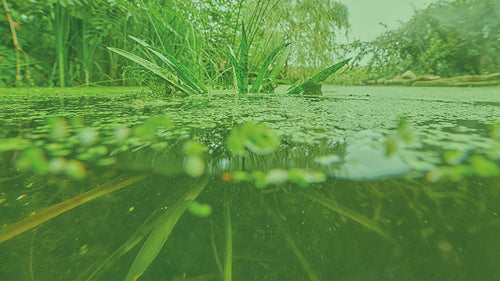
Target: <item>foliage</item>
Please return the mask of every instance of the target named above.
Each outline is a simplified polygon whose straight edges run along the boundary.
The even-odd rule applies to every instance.
[[[280,140],[278,136],[273,131],[269,129],[263,124],[257,124],[250,122],[248,122],[234,128],[233,128],[228,138],[228,148],[233,154],[242,156],[246,154],[245,148],[254,153],[262,155],[268,154],[274,151],[278,147]]]
[[[32,76],[37,86],[68,86],[100,84],[104,81],[109,85],[116,85],[119,80],[124,86],[133,83],[123,80],[121,68],[134,64],[106,47],[111,47],[135,54],[138,48],[128,41],[130,35],[139,36],[166,57],[175,57],[180,63],[193,71],[194,76],[206,85],[226,87],[232,85],[233,78],[227,44],[234,48],[240,37],[239,27],[243,21],[247,23],[247,44],[254,47],[248,49],[249,73],[261,73],[261,66],[267,64],[266,57],[286,42],[295,42],[297,47],[288,61],[283,55],[287,50],[276,56],[275,69],[269,75],[268,79],[256,80],[255,87],[250,91],[263,91],[278,73],[281,67],[293,63],[305,64],[315,59],[314,65],[328,64],[336,45],[333,41],[335,30],[348,27],[346,7],[334,1],[297,1],[291,4],[285,1],[244,0],[194,1],[166,0],[117,0],[113,1],[99,0],[61,0],[39,1],[20,0],[10,3],[11,15],[18,27],[19,46],[29,54]],[[0,46],[13,51],[11,36],[6,36],[0,40]],[[1,34],[10,34],[7,22],[3,21],[0,25]],[[9,78],[1,78],[5,81],[13,80],[11,72],[1,72]],[[305,21],[316,23],[309,26]]]
[[[500,48],[497,42],[500,38],[500,23],[497,18],[500,13],[500,2],[493,0],[456,0],[452,1],[438,1],[421,10],[399,29],[388,31],[370,43],[361,47],[363,54],[373,54],[369,66],[385,76],[392,76],[400,74],[409,69],[417,73],[426,73],[444,76],[490,73],[500,71]]]
[[[0,45],[0,87],[12,86],[15,84],[16,72],[16,62],[15,58],[14,51],[4,46]]]
[[[263,58],[273,49],[284,41],[294,43],[294,48],[287,63],[288,65],[297,66],[309,66],[314,67],[316,71],[321,68],[333,64],[339,53],[338,44],[335,42],[338,32],[346,32],[349,27],[348,16],[348,11],[345,5],[338,1],[330,0],[299,0],[295,1],[268,1],[274,4],[267,17],[261,20],[259,28],[256,32],[257,36],[266,39],[254,42],[255,48],[254,56]],[[266,1],[256,1],[256,6],[261,2],[268,2]]]
[[[172,56],[152,47],[145,42],[135,37],[131,36],[132,39],[140,44],[149,51],[158,57],[166,66],[166,68],[159,65],[152,61],[146,60],[132,53],[120,49],[107,47],[112,51],[125,57],[139,64],[160,77],[164,79],[167,84],[187,94],[202,94],[207,92],[207,90],[199,80],[195,77],[193,73]]]
[[[271,83],[273,83],[276,76],[283,66],[286,56],[283,61],[279,59],[272,71],[268,71],[276,57],[281,50],[287,47],[291,43],[284,43],[273,50],[266,58],[261,66],[257,76],[253,82],[249,93],[267,92],[271,92],[275,89],[272,87],[266,87]],[[231,46],[228,46],[231,61],[236,79],[236,83],[240,94],[249,92],[248,88],[249,78],[248,64],[249,46],[244,24],[242,24],[242,36],[239,51],[239,57],[237,58]]]
[[[323,70],[312,77],[303,83],[295,87],[292,87],[286,94],[299,94],[303,92],[307,93],[312,91],[314,92],[318,92],[318,90],[315,91],[311,89],[319,89],[319,93],[321,93],[320,83],[327,79],[330,76],[338,70],[349,62],[351,58],[345,60],[331,66]],[[316,94],[318,93],[313,93]]]
[[[274,81],[278,73],[283,66],[284,60],[278,60],[275,65],[271,72],[269,72],[269,68],[273,62],[275,58],[281,50],[292,43],[284,43],[273,50],[266,58],[261,67],[257,76],[253,82],[252,87],[250,90],[250,93],[256,93],[265,91],[270,88],[265,86],[268,85]],[[288,54],[284,52],[284,59],[286,60]]]
[[[242,36],[240,45],[239,50],[239,55],[238,59],[230,46],[229,47],[231,63],[232,63],[237,84],[239,93],[248,93],[248,54],[249,50],[248,41],[246,33],[244,24],[242,22]]]

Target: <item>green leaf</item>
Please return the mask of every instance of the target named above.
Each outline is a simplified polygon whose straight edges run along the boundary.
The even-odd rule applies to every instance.
[[[161,51],[160,50],[149,45],[148,43],[133,36],[128,36],[132,39],[143,46],[147,48],[157,56],[171,68],[176,74],[181,81],[186,84],[190,87],[195,91],[201,94],[207,93],[208,91],[204,85],[199,81],[191,71],[177,60],[177,59],[170,55]]]
[[[241,69],[240,82],[239,90],[240,88],[240,93],[248,93],[248,63],[249,49],[247,36],[245,28],[244,23],[242,23],[242,37],[240,47],[240,55],[239,62]]]
[[[233,128],[228,139],[228,147],[231,152],[236,155],[245,155],[245,148],[254,153],[262,155],[268,154],[274,151],[278,146],[280,142],[280,138],[273,131],[269,129],[263,124],[256,124],[252,122],[247,122],[240,126]]]
[[[236,78],[236,85],[239,89],[239,93],[245,93],[248,91],[243,84],[244,79],[243,75],[244,76],[249,74],[245,74],[232,49],[231,46],[228,45],[230,57],[231,65],[232,63],[233,67],[234,74]]]
[[[187,94],[197,94],[197,92],[190,88],[175,82],[176,80],[173,75],[167,72],[162,68],[155,63],[142,58],[138,56],[127,51],[110,47],[106,47],[110,50],[135,62],[139,64],[155,74],[162,78],[174,87],[179,90]]]
[[[352,58],[349,58],[325,69],[315,75],[311,78],[305,82],[294,88],[290,89],[287,93],[288,94],[299,94],[303,92],[307,89],[309,88],[313,88],[325,80],[331,75],[349,62]]]
[[[198,202],[195,201],[190,205],[188,210],[194,215],[201,217],[206,217],[210,216],[212,212],[212,208],[210,205],[206,204],[202,204]]]
[[[260,69],[258,74],[250,90],[250,93],[258,93],[260,90],[263,81],[266,76],[269,67],[278,53],[284,48],[291,44],[292,43],[285,43],[274,49],[266,58],[263,64]]]
[[[127,281],[135,281],[142,275],[157,256],[168,238],[170,234],[182,215],[195,200],[208,183],[208,178],[205,178],[194,183],[185,194],[177,203],[174,207],[168,209],[157,226],[153,229],[140,250],[130,268],[125,279]]]
[[[248,41],[244,25],[242,22],[242,37],[239,49],[239,59],[237,59],[235,54],[230,45],[228,45],[229,49],[230,59],[233,66],[234,71],[236,78],[236,83],[240,94],[244,94],[248,93],[248,60],[249,50]]]
[[[275,81],[275,82],[279,82],[276,78],[278,74],[285,64],[288,58],[291,51],[291,49],[290,48],[286,48],[276,60],[276,62],[270,74],[269,74],[267,78],[268,78]],[[281,80],[282,82],[286,82],[288,84],[292,84],[288,82]]]

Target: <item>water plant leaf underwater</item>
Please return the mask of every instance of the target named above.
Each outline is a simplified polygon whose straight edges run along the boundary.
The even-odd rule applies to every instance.
[[[311,281],[319,281],[319,279],[313,268],[304,255],[291,236],[289,232],[283,224],[281,220],[280,216],[277,210],[272,210],[262,196],[260,196],[260,202],[266,211],[269,217],[271,218],[278,229],[284,237],[290,249],[291,249]]]
[[[113,180],[91,190],[67,200],[57,204],[47,207],[36,212],[32,215],[15,223],[11,224],[0,230],[0,243],[1,243],[13,237],[39,225],[53,218],[78,206],[95,199],[130,185],[147,177],[147,175],[139,175],[123,179]]]
[[[94,264],[89,267],[89,269],[97,265],[98,265],[96,269],[92,272],[86,280],[88,281],[95,280],[99,280],[99,277],[124,255],[136,246],[140,242],[151,233],[152,229],[157,225],[158,225],[162,217],[160,213],[161,209],[156,209],[141,225],[130,238],[109,256],[104,260],[97,260]],[[87,269],[81,276],[85,274],[89,270]],[[77,278],[77,280],[81,280],[83,278]]]
[[[232,272],[233,246],[232,235],[233,237],[231,218],[231,214],[230,210],[231,202],[228,198],[228,193],[227,188],[224,192],[224,215],[225,237],[225,245],[224,260],[224,264],[223,281],[232,281]]]
[[[209,181],[209,178],[201,178],[193,183],[186,193],[184,194],[183,198],[178,201],[176,205],[168,209],[151,232],[134,260],[129,270],[125,279],[127,281],[136,281],[147,269],[160,252],[175,226],[184,212],[185,212],[207,185]]]
[[[347,58],[349,59],[344,60],[325,69],[316,74],[312,77],[303,83],[295,87],[290,87],[292,88],[287,91],[287,94],[299,94],[309,89],[317,87],[320,83],[327,79],[327,78],[349,62],[352,58]]]

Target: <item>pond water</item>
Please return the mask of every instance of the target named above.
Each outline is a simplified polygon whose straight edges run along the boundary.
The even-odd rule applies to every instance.
[[[0,276],[0,280],[372,280],[498,280],[500,253],[500,94],[497,88],[324,87],[324,96],[286,96],[280,88],[276,95],[242,95],[221,91],[206,96],[165,98],[137,88],[47,89],[0,89]]]

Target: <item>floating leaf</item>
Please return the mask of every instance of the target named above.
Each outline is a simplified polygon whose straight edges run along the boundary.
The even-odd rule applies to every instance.
[[[168,118],[163,116],[151,116],[150,118],[146,120],[143,124],[139,126],[134,128],[133,131],[134,136],[146,138],[149,138],[154,137],[159,129],[165,129],[169,128],[173,125],[172,121]]]
[[[279,169],[273,169],[269,171],[268,171],[265,177],[266,182],[269,184],[273,184],[278,185],[287,182],[289,176],[287,170]]]
[[[209,149],[207,147],[195,141],[189,141],[183,144],[183,152],[187,155],[192,155],[192,156],[196,155],[200,155]]]
[[[476,155],[469,158],[468,161],[471,163],[476,175],[483,177],[491,177],[496,176],[500,174],[500,167],[494,162],[485,158],[484,157],[479,155]]]
[[[192,177],[199,177],[204,174],[205,168],[205,164],[203,160],[200,156],[196,155],[190,155],[192,156],[187,156],[185,159],[184,166],[184,170],[186,174]]]
[[[30,145],[30,141],[18,137],[14,138],[0,139],[0,152],[14,150],[22,150],[26,148]]]
[[[78,180],[82,179],[86,176],[87,172],[84,166],[80,161],[72,159],[73,160],[68,160],[64,168],[64,173],[71,178]]]
[[[195,201],[190,205],[188,210],[194,215],[201,217],[206,217],[210,216],[212,212],[212,208],[210,205],[206,204],[202,204],[198,202]]]
[[[263,124],[258,124],[251,122],[247,122],[240,126],[233,128],[228,139],[228,147],[234,155],[245,155],[245,148],[254,153],[262,155],[268,154],[274,151],[278,147],[280,140],[278,136],[273,131],[269,129]]]

